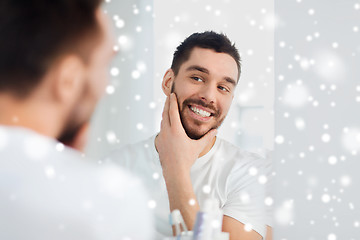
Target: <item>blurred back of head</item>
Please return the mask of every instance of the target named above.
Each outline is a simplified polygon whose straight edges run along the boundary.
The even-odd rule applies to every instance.
[[[26,98],[40,83],[42,79],[52,65],[65,54],[77,54],[86,63],[90,56],[91,50],[96,43],[96,34],[99,30],[98,22],[96,18],[96,11],[101,4],[101,0],[1,0],[0,5],[0,93],[9,93],[21,99]]]

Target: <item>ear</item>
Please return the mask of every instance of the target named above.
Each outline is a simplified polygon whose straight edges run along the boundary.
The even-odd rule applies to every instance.
[[[79,56],[73,55],[67,55],[60,60],[57,66],[54,84],[54,94],[57,100],[63,103],[66,102],[71,102],[76,101],[82,89],[84,83],[85,75],[85,66],[82,60]]]
[[[163,78],[162,85],[162,89],[164,93],[166,96],[170,96],[173,83],[175,76],[175,75],[172,69],[168,69],[165,74]]]

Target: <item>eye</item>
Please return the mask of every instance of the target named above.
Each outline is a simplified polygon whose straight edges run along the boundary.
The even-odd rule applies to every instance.
[[[226,92],[230,92],[231,91],[226,88],[227,87],[219,86],[218,86],[218,90],[219,89],[222,91]]]
[[[190,77],[194,80],[200,82],[204,82],[204,80],[202,78],[198,77]]]

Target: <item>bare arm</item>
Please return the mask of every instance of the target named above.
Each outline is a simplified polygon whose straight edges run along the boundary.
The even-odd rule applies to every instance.
[[[180,119],[176,97],[173,93],[167,99],[164,108],[162,119],[160,132],[156,139],[156,147],[160,158],[169,198],[170,210],[179,209],[188,228],[192,230],[195,220],[197,211],[199,211],[199,206],[191,183],[190,172],[191,167],[202,151],[215,136],[216,134],[216,130],[211,131],[199,140],[191,140],[186,134],[182,126]]]
[[[225,232],[229,232],[230,236],[230,240],[261,240],[262,236],[255,231],[253,230],[249,231],[245,231],[244,224],[239,221],[235,219],[225,215],[223,218],[223,231]]]
[[[196,218],[196,214],[200,209],[194,192],[189,174],[175,174],[168,177],[169,178],[165,177],[166,184],[168,192],[170,207],[170,211],[173,211],[175,209],[179,209],[184,219],[186,226],[192,231]]]

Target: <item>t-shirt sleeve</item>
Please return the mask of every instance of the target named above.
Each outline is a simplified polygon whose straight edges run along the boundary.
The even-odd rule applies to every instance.
[[[264,171],[264,167],[261,165],[261,161],[255,156],[250,155],[246,157],[245,162],[240,153],[233,167],[227,180],[226,189],[227,200],[223,206],[223,211],[224,215],[231,217],[239,221],[248,227],[250,227],[264,238],[266,234],[266,217],[264,201],[265,197],[265,185],[267,178]]]

